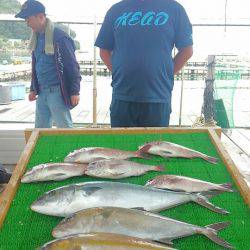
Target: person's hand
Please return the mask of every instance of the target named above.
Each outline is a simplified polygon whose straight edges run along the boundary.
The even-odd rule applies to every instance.
[[[78,105],[80,98],[80,96],[78,95],[73,95],[69,98],[71,98],[71,102],[72,106],[74,106]]]
[[[37,99],[36,96],[36,92],[35,91],[31,91],[29,94],[29,101],[33,101]]]

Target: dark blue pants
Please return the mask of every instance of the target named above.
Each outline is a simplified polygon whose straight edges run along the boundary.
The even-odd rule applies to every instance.
[[[153,103],[135,102],[131,102],[119,100],[112,100],[110,108],[110,113],[111,127],[165,127],[169,125],[169,121],[171,110],[170,104],[166,103]]]

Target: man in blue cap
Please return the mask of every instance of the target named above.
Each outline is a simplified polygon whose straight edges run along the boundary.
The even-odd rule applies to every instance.
[[[171,0],[124,0],[113,5],[107,13],[96,41],[95,45],[100,48],[100,55],[102,59],[112,73],[112,88],[113,86],[112,100],[110,108],[111,127],[164,127],[169,125],[169,121],[171,110],[171,99],[174,82],[174,77],[192,55],[193,51],[192,26],[184,9],[177,1]],[[178,52],[173,59],[172,52],[174,47],[178,48]]]
[[[1,163],[0,164],[0,185],[6,183],[8,183],[10,179],[11,175],[11,174],[7,172]]]
[[[30,89],[29,100],[32,101],[36,100],[36,107],[35,128],[51,128],[53,120],[55,122],[57,127],[62,128],[72,127],[73,126],[70,109],[77,105],[79,101],[80,83],[81,80],[79,64],[76,60],[75,53],[75,47],[74,42],[65,32],[54,26],[52,22],[46,17],[44,5],[38,1],[32,0],[28,0],[23,4],[20,12],[14,17],[25,19],[27,26],[31,28],[33,32],[31,38],[29,47],[32,52],[32,80]]]

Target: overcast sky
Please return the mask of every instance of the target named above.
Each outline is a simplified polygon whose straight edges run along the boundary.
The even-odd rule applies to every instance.
[[[103,17],[107,10],[115,3],[120,1],[117,0],[40,0],[46,6],[47,10],[47,14],[53,17],[62,17],[71,18],[77,17],[91,16],[95,15],[99,17]],[[190,17],[191,21],[195,22],[199,22],[200,20],[207,19],[215,20],[219,19],[223,20],[225,12],[225,4],[226,0],[178,0],[186,9]],[[250,20],[250,0],[227,0],[227,6],[228,4],[227,12],[228,18],[232,18],[234,22],[235,21],[246,21],[245,19]],[[20,4],[24,2],[24,0],[19,0]]]
[[[194,27],[194,56],[198,56],[218,53],[229,53],[246,54],[250,55],[250,26],[246,27],[241,27],[227,28],[226,33],[224,27]],[[89,21],[89,17],[97,16],[100,21],[103,19],[107,10],[115,3],[119,2],[119,0],[40,0],[46,7],[48,16],[54,21],[59,19],[61,21]],[[200,23],[224,23],[225,13],[225,6],[226,0],[178,0],[185,8],[191,20],[191,22],[195,24]],[[239,23],[250,24],[250,0],[227,0],[227,23]],[[81,44],[81,49],[87,51],[91,51],[94,43],[93,27],[89,25],[71,25],[70,27],[77,32],[77,39]],[[26,2],[23,0],[18,1],[21,3]]]

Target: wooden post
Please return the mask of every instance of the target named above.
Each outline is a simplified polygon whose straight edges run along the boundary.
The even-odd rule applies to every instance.
[[[215,56],[213,55],[209,55],[208,58],[207,71],[206,86],[204,92],[204,99],[203,103],[202,112],[204,114],[205,124],[215,124],[214,119],[214,100],[213,96],[214,90],[215,68]]]
[[[180,101],[180,105],[179,120],[179,127],[181,126],[182,120],[182,110],[183,98],[184,82],[184,66],[181,70],[181,92]]]
[[[93,125],[96,126],[97,126],[97,63],[96,52],[96,48],[94,45],[94,53],[93,70]],[[94,43],[96,39],[96,28],[97,24],[96,19],[96,15],[94,18]]]

